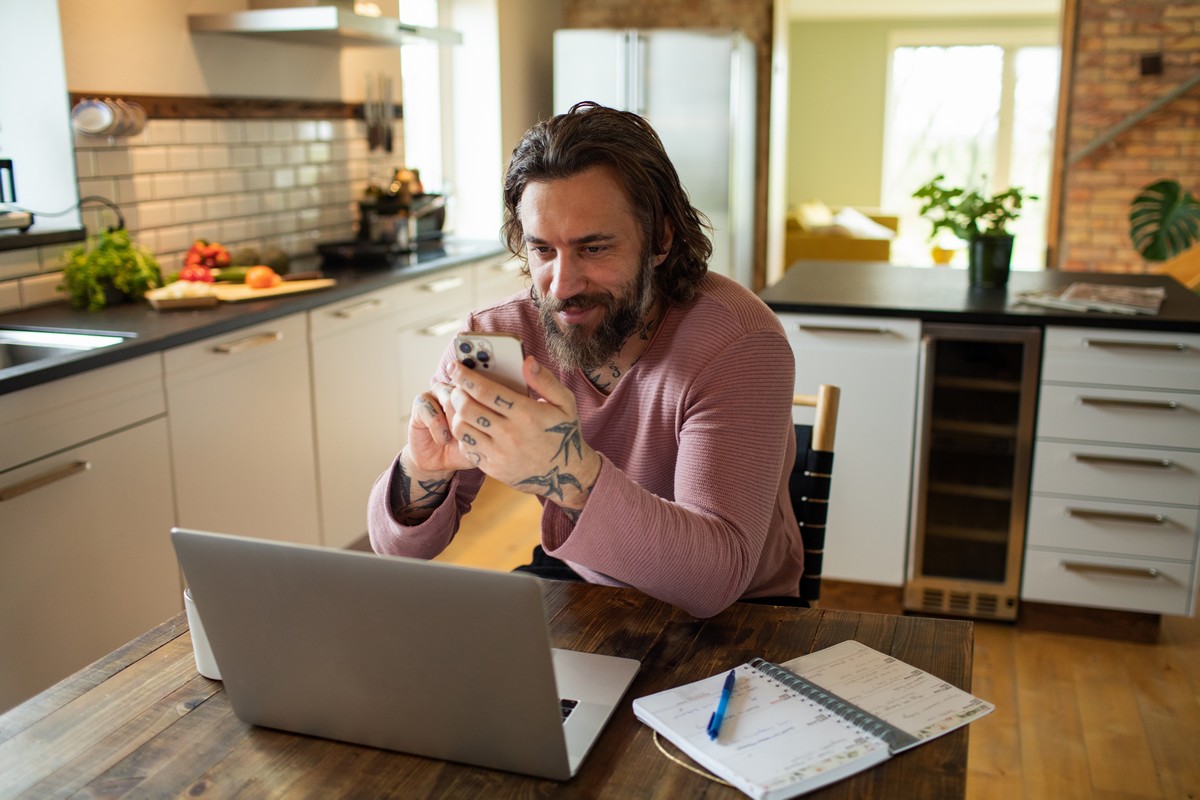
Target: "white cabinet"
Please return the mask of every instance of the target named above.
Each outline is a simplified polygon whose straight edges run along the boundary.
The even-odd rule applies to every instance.
[[[169,455],[160,358],[155,354],[4,396],[0,404],[0,552],[0,712],[59,681],[181,610],[181,582],[168,535],[173,519]]]
[[[171,441],[178,525],[185,527],[247,536],[320,544],[320,538],[306,313],[299,313],[166,351],[163,356]]]
[[[1188,334],[1051,327],[1046,331],[1022,599],[1027,600],[1155,613],[1194,615],[1197,600],[1200,499],[1200,335]]]
[[[464,329],[468,313],[472,310],[474,265],[465,265],[404,284],[407,305],[404,324],[400,333],[400,348],[402,355],[402,370],[401,399],[406,431],[413,400],[429,388],[429,383],[444,352],[456,333]]]
[[[463,328],[471,304],[473,275],[478,265],[468,264],[310,311],[314,414],[323,540],[327,546],[346,547],[366,534],[367,496],[376,477],[385,469],[406,441],[408,420],[414,398],[425,389],[450,339]]]
[[[314,413],[323,543],[333,547],[345,547],[366,534],[367,500],[372,484],[404,443],[406,410],[401,391],[401,370],[404,359],[400,337],[408,289],[400,285],[309,311],[312,355]]]
[[[779,314],[796,359],[796,393],[813,394],[821,383],[837,385],[841,388],[834,471],[827,528],[823,575],[830,578],[898,586],[904,582],[914,446],[914,435],[921,322],[913,319],[788,314]],[[812,424],[812,409],[797,408],[794,413],[796,423]]]

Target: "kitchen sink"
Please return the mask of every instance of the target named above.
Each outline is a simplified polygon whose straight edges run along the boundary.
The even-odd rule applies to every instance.
[[[0,370],[13,367],[61,357],[69,354],[111,346],[133,336],[127,333],[33,329],[0,328]]]

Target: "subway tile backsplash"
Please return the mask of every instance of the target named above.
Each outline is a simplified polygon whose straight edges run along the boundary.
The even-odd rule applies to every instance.
[[[356,203],[371,178],[386,179],[401,160],[402,147],[393,153],[369,152],[361,120],[169,120],[155,119],[138,136],[112,139],[76,135],[76,162],[80,197],[101,196],[118,205],[134,240],[155,254],[165,274],[179,269],[186,250],[196,238],[219,241],[230,248],[278,246],[293,256],[311,255],[316,242],[353,237],[357,215]],[[62,300],[56,291],[63,245],[0,253],[0,311]],[[86,203],[81,216],[89,233],[116,223],[115,214],[101,203]]]

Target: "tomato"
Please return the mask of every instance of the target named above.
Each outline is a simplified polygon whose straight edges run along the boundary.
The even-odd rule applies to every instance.
[[[282,279],[271,267],[265,266],[254,266],[247,271],[245,278],[245,284],[256,289],[269,288],[279,284]]]

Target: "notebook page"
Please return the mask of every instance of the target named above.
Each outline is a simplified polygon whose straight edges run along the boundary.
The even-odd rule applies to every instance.
[[[706,729],[727,673],[636,700],[634,706],[637,717],[661,732],[696,761],[754,797],[787,797],[822,786],[886,760],[890,756],[885,744],[826,712],[745,664],[737,668],[734,688],[718,740],[710,741]]]
[[[994,705],[971,695],[932,675],[853,640],[847,640],[831,647],[785,662],[782,666],[878,716],[923,741],[934,738],[964,725],[994,710]]]

